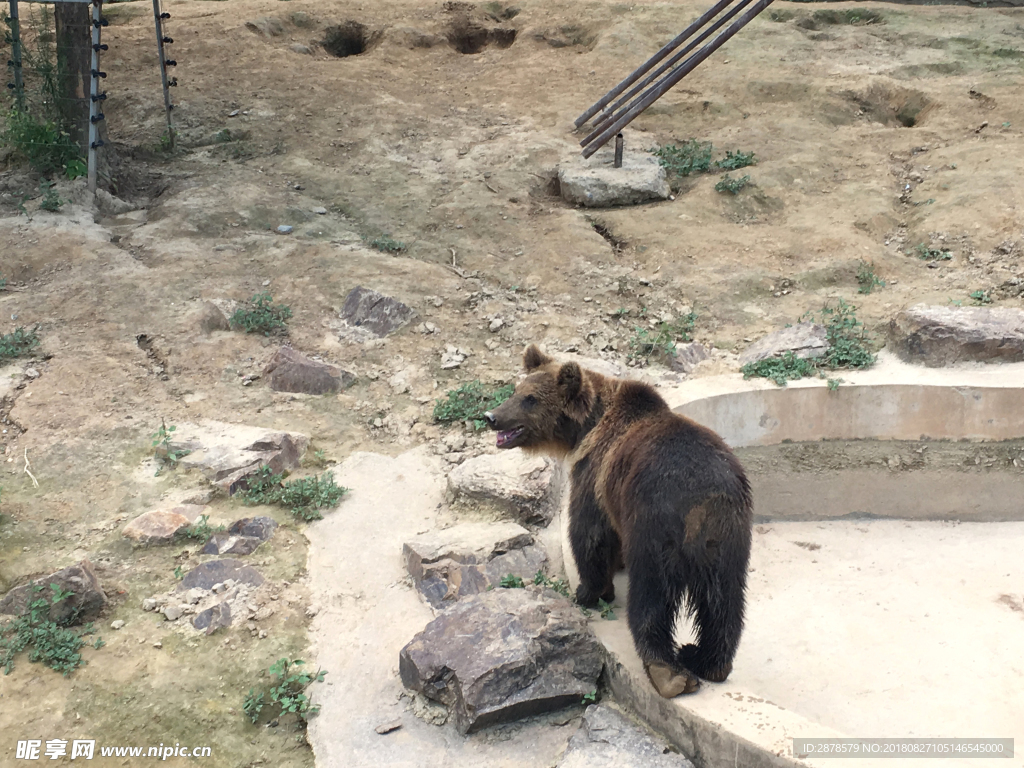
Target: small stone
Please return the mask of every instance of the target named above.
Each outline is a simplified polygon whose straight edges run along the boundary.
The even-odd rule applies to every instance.
[[[185,597],[188,603],[194,605],[200,602],[207,594],[205,590],[194,588],[187,591]]]
[[[153,643],[153,647],[159,649],[163,648],[162,647],[162,642],[158,641],[157,641]]]
[[[125,621],[119,619],[114,621],[110,624],[111,628],[115,630],[119,630],[125,626]]]
[[[256,621],[264,621],[275,614],[276,610],[272,605],[265,605],[258,609],[252,618]]]
[[[309,46],[299,43],[294,43],[289,46],[289,50],[295,53],[303,55],[310,55],[314,52]],[[319,209],[313,212],[319,213]],[[323,213],[327,213],[325,209]]]
[[[163,608],[162,612],[167,621],[175,621],[184,614],[184,608],[180,605],[170,605]]]
[[[39,378],[40,374],[38,370],[32,367],[25,369],[24,374],[26,377],[33,380]]]
[[[156,600],[152,598],[147,598],[142,601],[142,609],[145,611],[154,611],[157,607],[158,604]]]
[[[503,327],[504,323],[501,318],[496,318],[491,320],[489,324],[488,329],[492,334],[498,331]]]
[[[311,211],[315,214],[320,215],[326,215],[328,212],[325,207],[316,207]]]
[[[195,616],[192,623],[194,628],[201,630],[205,630],[205,635],[212,635],[218,628],[230,626],[232,619],[232,615],[230,605],[226,602],[221,602],[201,612]]]
[[[416,314],[414,310],[401,302],[372,290],[358,286],[348,294],[340,313],[343,320],[354,326],[360,327],[381,338],[393,332],[408,323]]]
[[[258,638],[262,640],[267,638],[268,634],[266,630],[260,630],[258,634]]]
[[[188,526],[190,522],[187,516],[173,510],[153,510],[137,517],[123,529],[122,535],[130,539],[136,544],[143,546],[165,545],[173,542],[178,533]]]
[[[380,735],[384,735],[394,731],[402,727],[402,723],[401,719],[397,719],[381,724],[375,727],[375,732]]]
[[[211,591],[216,594],[218,594],[226,590],[224,583],[218,582],[212,586]]]
[[[196,322],[203,334],[208,335],[218,331],[230,331],[230,324],[228,319],[218,307],[211,302],[204,302],[201,306],[197,314]]]
[[[293,229],[292,225],[279,225],[277,228],[277,232],[281,234],[288,234],[292,233]]]
[[[305,608],[305,616],[311,619],[318,615],[319,609],[313,606]]]

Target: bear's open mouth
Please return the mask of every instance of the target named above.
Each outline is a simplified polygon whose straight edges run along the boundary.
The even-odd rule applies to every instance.
[[[512,443],[523,434],[526,428],[521,426],[508,430],[498,431],[496,445],[499,448],[505,448],[512,447]]]

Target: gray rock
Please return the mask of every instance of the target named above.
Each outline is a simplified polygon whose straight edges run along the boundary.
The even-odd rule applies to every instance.
[[[828,350],[827,332],[824,326],[808,322],[803,322],[774,332],[763,337],[749,346],[739,357],[740,364],[745,365],[758,362],[764,359],[780,356],[790,351],[800,358],[809,359],[822,357]]]
[[[954,307],[917,305],[901,312],[891,321],[889,330],[890,344],[896,354],[905,361],[932,367],[939,367],[963,361],[998,362],[1016,362],[1024,360],[1024,310],[1006,307]]]
[[[468,595],[480,593],[499,585],[502,578],[508,575],[518,576],[528,582],[547,565],[547,557],[542,547],[533,543],[533,536],[524,528],[514,523],[463,523],[444,530],[433,532],[406,543],[402,550],[407,569],[427,601],[434,607],[442,607]]]
[[[122,535],[141,546],[150,546],[168,544],[174,541],[175,537],[190,524],[190,519],[176,510],[155,510],[145,513],[132,521],[122,530]]]
[[[268,377],[269,387],[275,391],[319,395],[337,392],[351,385],[355,380],[355,376],[335,366],[315,361],[289,347],[281,347],[264,370],[264,376]]]
[[[535,588],[519,589],[499,589],[463,599],[429,623],[400,653],[400,675],[405,686],[449,707],[459,731],[464,734],[492,724],[509,721],[579,703],[583,696],[594,691],[603,667],[603,651],[579,610],[569,601]]]
[[[653,200],[667,199],[671,193],[665,170],[653,155],[634,153],[625,154],[622,168],[614,168],[607,153],[601,153],[590,160],[578,158],[559,170],[558,177],[561,195],[567,202],[588,207],[604,207],[634,205]]]
[[[281,36],[284,32],[284,26],[280,19],[273,17],[263,17],[252,21],[246,22],[245,27],[250,30],[269,38]]]
[[[20,615],[26,612],[31,601],[43,598],[50,600],[53,593],[50,584],[56,584],[64,592],[74,593],[49,607],[49,619],[63,625],[83,623],[95,620],[106,605],[108,600],[89,561],[84,559],[78,563],[51,574],[10,590],[0,601],[0,614]]]
[[[250,554],[258,548],[264,541],[256,537],[234,535],[222,532],[218,532],[213,534],[201,550],[201,554],[224,555],[230,554],[243,556]]]
[[[183,615],[185,611],[183,605],[169,605],[164,607],[161,611],[165,617],[166,620],[171,622],[175,621]]]
[[[212,635],[218,628],[231,626],[232,620],[232,615],[230,606],[226,601],[217,604],[201,612],[194,617],[192,624],[195,629],[204,630],[206,635]]]
[[[208,335],[218,331],[230,331],[230,325],[229,320],[217,306],[211,302],[204,302],[201,306],[197,316],[197,323],[202,333]]]
[[[545,526],[549,524],[554,514],[560,497],[563,475],[559,464],[549,457],[525,455],[519,452],[507,451],[497,454],[480,456],[466,461],[451,472],[448,479],[449,498],[454,501],[468,501],[476,505],[483,503],[526,524]]]
[[[276,229],[277,232],[283,234],[288,234],[292,233],[293,229],[292,225],[279,225]]]
[[[243,518],[232,523],[227,532],[230,534],[257,538],[261,541],[267,541],[272,537],[278,525],[274,519],[264,516],[260,516],[252,518]]]
[[[682,755],[672,752],[667,742],[633,721],[620,711],[604,704],[587,707],[579,729],[570,740],[564,755],[556,768],[693,768],[693,764]]]
[[[110,625],[112,629],[117,630],[122,629],[125,625],[125,621],[119,619],[114,621]]]
[[[710,357],[710,353],[705,346],[697,342],[693,342],[687,344],[677,345],[674,354],[669,361],[672,370],[688,374],[692,372],[700,362],[704,361]]]
[[[206,562],[189,571],[180,582],[177,588],[177,592],[182,592],[195,588],[211,590],[214,584],[232,579],[237,583],[243,583],[252,586],[259,586],[264,580],[261,574],[253,568],[241,561],[234,559],[226,558]]]
[[[408,323],[416,314],[414,310],[401,302],[366,288],[356,287],[347,296],[341,311],[341,318],[351,325],[362,328],[382,338]]]

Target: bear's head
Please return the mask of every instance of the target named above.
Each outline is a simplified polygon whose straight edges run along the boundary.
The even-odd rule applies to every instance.
[[[499,406],[485,414],[485,419],[490,427],[498,432],[497,447],[503,449],[519,447],[529,450],[560,454],[572,451],[593,424],[594,380],[603,378],[583,369],[574,362],[560,364],[544,354],[534,345],[529,345],[524,354],[525,378],[517,385],[512,396]]]

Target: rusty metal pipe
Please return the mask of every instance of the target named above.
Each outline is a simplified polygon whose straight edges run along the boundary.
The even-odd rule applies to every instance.
[[[607,104],[667,56],[696,31],[702,27],[711,19],[734,1],[732,0],[722,0],[695,21],[674,39],[668,43],[639,68],[632,73],[576,119],[575,125],[578,129]]]
[[[639,93],[682,60],[687,55],[754,1],[755,0],[742,0],[706,29],[696,38],[688,43],[684,48],[677,52],[654,72],[649,75],[613,104],[593,123],[591,136],[610,121],[622,115],[614,112],[624,105],[628,103]]]
[[[646,94],[623,115],[590,140],[582,153],[584,158],[589,158],[613,136],[621,130],[719,48],[773,2],[773,0],[757,0],[759,1],[717,37],[691,56],[671,73],[648,90]]]

